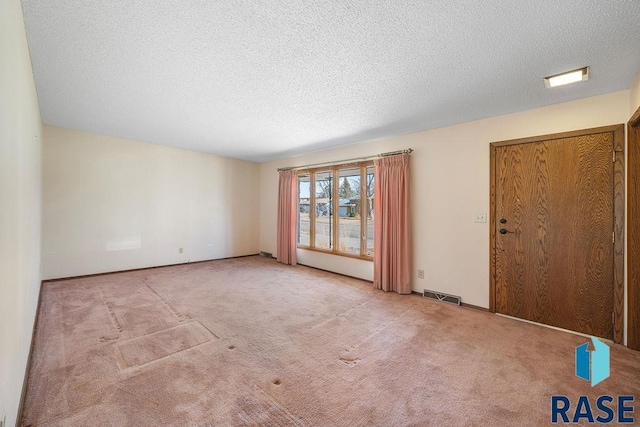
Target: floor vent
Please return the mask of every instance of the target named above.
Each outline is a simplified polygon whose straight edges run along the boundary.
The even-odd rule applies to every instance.
[[[424,289],[423,293],[423,297],[436,300],[445,302],[457,305],[461,305],[461,297],[440,292]]]
[[[273,258],[272,253],[267,252],[263,251],[260,252],[260,256],[261,256],[269,258]]]

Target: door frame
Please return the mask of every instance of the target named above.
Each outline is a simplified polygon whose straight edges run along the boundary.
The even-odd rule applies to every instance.
[[[635,350],[640,350],[640,233],[640,108],[638,108],[627,124],[628,154],[627,199],[627,255],[628,259],[627,272],[628,276],[627,289],[627,346]]]
[[[613,133],[613,141],[612,160],[614,165],[613,174],[614,239],[614,250],[613,275],[614,279],[613,300],[614,307],[613,320],[613,341],[622,345],[624,337],[624,235],[625,191],[624,159],[625,151],[625,131],[624,124],[614,125],[517,139],[494,142],[490,144],[490,210],[489,214],[490,234],[490,270],[489,305],[490,312],[495,313],[496,267],[496,201],[496,162],[497,148],[505,146],[532,143],[557,139],[569,138],[601,133]]]

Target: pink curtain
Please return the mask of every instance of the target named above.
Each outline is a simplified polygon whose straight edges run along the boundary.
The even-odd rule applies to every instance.
[[[374,286],[385,291],[394,291],[400,294],[410,294],[412,290],[410,263],[411,256],[410,227],[410,187],[409,154],[384,157],[375,160],[374,227]]]
[[[277,229],[277,261],[286,264],[296,265],[296,242],[297,220],[297,195],[298,179],[296,170],[280,171],[279,181],[278,204]]]

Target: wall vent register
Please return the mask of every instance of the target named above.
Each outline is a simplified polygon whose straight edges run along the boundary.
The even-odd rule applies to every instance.
[[[461,297],[440,292],[424,289],[423,293],[423,297],[456,305],[461,305]]]

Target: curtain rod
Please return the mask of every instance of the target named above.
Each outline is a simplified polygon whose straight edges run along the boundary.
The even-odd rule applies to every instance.
[[[301,169],[306,169],[310,167],[315,167],[319,166],[332,165],[330,166],[344,164],[356,161],[364,161],[382,157],[386,157],[404,154],[411,154],[414,150],[410,148],[408,149],[376,154],[378,155],[365,157],[353,158],[330,162],[326,162],[311,164],[296,166],[289,167],[277,168],[278,171],[294,170]]]

